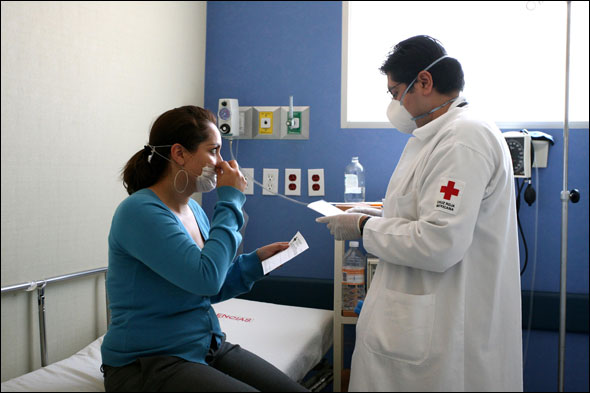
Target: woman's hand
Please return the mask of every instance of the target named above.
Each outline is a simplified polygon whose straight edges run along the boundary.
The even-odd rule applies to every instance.
[[[239,166],[235,160],[229,161],[223,161],[216,166],[217,178],[217,187],[228,186],[234,187],[243,193],[247,185],[247,181],[243,175],[239,170]]]
[[[259,248],[256,252],[261,262],[282,251],[289,247],[289,242],[276,242]]]

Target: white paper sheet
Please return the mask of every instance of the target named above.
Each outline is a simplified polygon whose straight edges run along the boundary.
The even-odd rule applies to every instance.
[[[282,251],[263,261],[262,264],[264,274],[266,274],[277,268],[309,248],[308,245],[302,235],[298,231],[289,243],[289,248]]]
[[[307,207],[325,216],[331,216],[344,213],[342,210],[324,200],[320,200],[311,203],[307,205]]]

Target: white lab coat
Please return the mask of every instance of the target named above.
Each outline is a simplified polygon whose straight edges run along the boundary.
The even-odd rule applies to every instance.
[[[384,203],[383,217],[371,218],[364,227],[363,242],[365,249],[381,259],[359,317],[351,369],[350,391],[522,391],[522,343],[520,274],[514,183],[510,154],[501,132],[493,123],[477,120],[469,106],[457,107],[465,100],[461,98],[452,104],[447,113],[414,131],[406,146],[389,183]]]

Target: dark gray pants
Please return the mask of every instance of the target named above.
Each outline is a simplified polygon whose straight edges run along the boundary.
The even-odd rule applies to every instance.
[[[140,358],[131,364],[120,367],[103,366],[105,391],[168,391],[215,392],[228,391],[235,392],[258,391],[287,392],[303,392],[308,391],[271,364],[252,353],[236,345],[224,341],[219,349],[211,348],[206,358],[207,365],[191,362],[172,356],[154,356]]]

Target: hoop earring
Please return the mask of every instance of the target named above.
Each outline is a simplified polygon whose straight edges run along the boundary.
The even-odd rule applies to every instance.
[[[185,168],[181,168],[176,174],[174,179],[174,183],[173,183],[175,190],[179,193],[183,193],[186,189],[188,185],[189,180],[188,173],[183,169]],[[181,171],[182,172],[185,174],[186,180],[184,188],[181,190],[178,189],[177,184],[176,185],[178,175]]]

